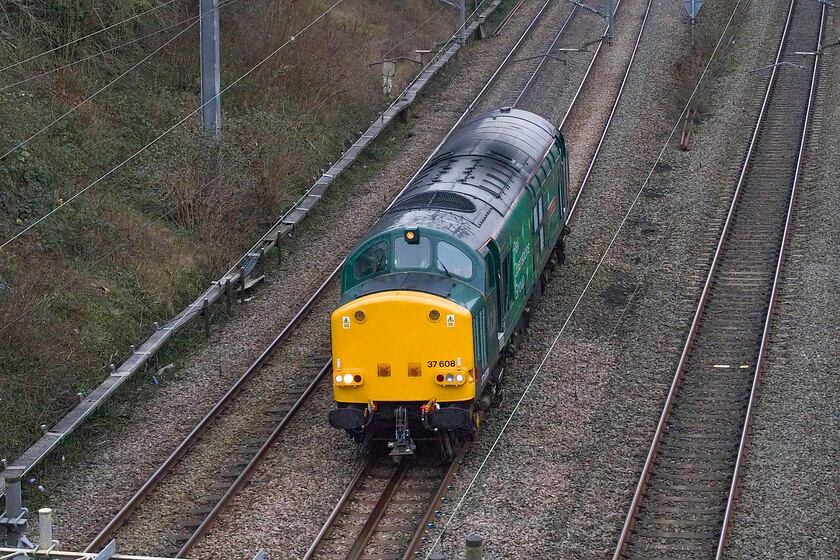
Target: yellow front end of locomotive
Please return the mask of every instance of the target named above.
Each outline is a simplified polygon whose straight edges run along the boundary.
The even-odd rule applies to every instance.
[[[475,397],[475,378],[471,312],[455,303],[431,294],[409,291],[388,291],[361,297],[336,310],[331,317],[334,395],[337,402],[348,403],[427,401],[434,399],[439,402],[467,401]]]

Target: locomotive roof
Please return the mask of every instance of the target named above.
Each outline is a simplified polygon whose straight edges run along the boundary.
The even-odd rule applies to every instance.
[[[480,116],[463,127],[442,145],[438,153],[422,170],[375,225],[368,237],[393,229],[428,227],[448,232],[476,249],[494,234],[518,196],[536,170],[542,158],[553,142],[556,129],[551,123],[536,114],[516,109],[499,109]]]

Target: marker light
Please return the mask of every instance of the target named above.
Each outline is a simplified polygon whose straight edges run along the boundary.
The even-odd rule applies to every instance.
[[[462,374],[458,374],[455,378],[458,383],[462,383],[464,381],[464,377]]]
[[[337,383],[341,383],[343,378],[344,377],[340,374],[336,376],[335,381]]]
[[[445,375],[445,381],[448,383],[453,383],[455,379],[454,375],[450,373]]]
[[[343,377],[343,380],[345,384],[351,384],[353,381],[353,375],[349,373],[345,373]]]
[[[404,237],[407,243],[411,244],[415,244],[419,243],[419,236],[416,230],[407,230]]]

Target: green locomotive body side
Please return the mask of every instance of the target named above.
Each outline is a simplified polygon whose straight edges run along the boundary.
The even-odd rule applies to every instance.
[[[489,323],[486,328],[491,338],[496,338],[495,344],[488,344],[487,364],[495,364],[514,333],[537,286],[537,278],[550,259],[552,250],[561,240],[568,215],[568,180],[569,173],[568,158],[563,137],[558,131],[555,136],[555,140],[539,167],[514,203],[498,231],[488,242],[482,252],[486,264],[487,276],[492,279],[484,296],[489,317],[495,316],[495,325]]]

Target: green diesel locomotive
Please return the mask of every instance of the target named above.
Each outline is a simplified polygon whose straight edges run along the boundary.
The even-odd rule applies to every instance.
[[[522,330],[531,304],[539,299],[545,269],[552,260],[562,263],[569,203],[569,165],[563,136],[551,123],[534,113],[505,108],[480,116],[452,135],[348,256],[342,274],[341,306],[332,314],[333,386],[337,407],[329,412],[330,425],[347,431],[360,442],[387,441],[393,456],[412,455],[417,438],[438,437],[446,455],[452,454],[460,439],[475,429],[480,411],[501,403],[505,353]]]

